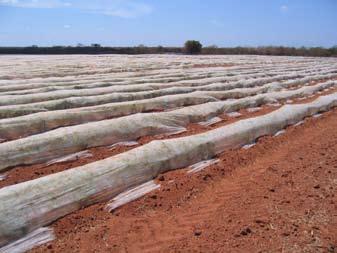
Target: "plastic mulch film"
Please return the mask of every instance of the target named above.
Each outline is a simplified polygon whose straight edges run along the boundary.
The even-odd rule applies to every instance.
[[[222,119],[218,117],[213,117],[209,119],[208,120],[199,122],[198,124],[202,126],[211,126],[222,121],[224,119]]]
[[[54,159],[46,163],[47,166],[58,163],[73,161],[75,161],[82,158],[88,158],[94,156],[89,152],[91,151],[86,150],[84,151],[82,151],[72,154],[62,157]]]
[[[226,91],[200,91],[187,94],[174,95],[150,99],[147,99],[131,102],[114,103],[97,106],[55,111],[43,112],[17,117],[0,120],[0,138],[9,140],[27,136],[51,130],[59,127],[86,123],[92,121],[97,121],[115,117],[143,112],[153,111],[192,105],[196,105],[218,100],[222,100],[230,98],[242,98],[262,93],[272,93],[270,90],[274,91],[285,85],[291,85],[288,83],[272,83],[265,87],[248,88],[244,88]],[[305,90],[298,89],[304,96],[336,85],[337,81],[329,81],[312,86],[301,87]],[[291,94],[295,90],[283,91]]]
[[[262,93],[268,91],[274,91],[293,86],[300,85],[307,83],[311,80],[319,80],[327,78],[332,78],[337,76],[337,74],[321,74],[312,76],[308,76],[300,78],[301,74],[288,74],[269,77],[251,79],[245,79],[243,75],[241,80],[226,83],[216,82],[201,86],[193,87],[173,87],[151,91],[127,93],[118,93],[98,95],[82,96],[51,100],[39,102],[29,100],[33,95],[28,94],[24,96],[20,95],[8,96],[2,95],[1,100],[3,104],[0,108],[0,119],[22,116],[35,113],[85,107],[95,107],[91,110],[98,110],[106,107],[100,105],[110,106],[114,103],[142,103],[140,100],[156,99],[150,102],[161,101],[162,97],[170,95],[187,95],[193,92],[204,92],[199,94],[211,96],[218,93],[213,91],[222,91],[223,93],[219,98],[225,99],[232,98],[239,98],[249,91],[251,95]],[[115,117],[122,115],[126,115],[129,111],[120,111],[119,114],[110,115]],[[177,106],[171,105],[174,107],[152,108],[155,109],[170,109]],[[39,94],[41,96],[51,96],[48,92]],[[251,90],[247,89],[242,93],[238,92],[243,88],[251,88]],[[6,96],[8,101],[9,105],[6,105]],[[84,111],[89,108],[83,108]],[[291,79],[286,81],[280,80]],[[23,104],[20,102],[28,102]]]
[[[133,187],[142,184],[167,171],[186,167],[201,161],[208,160],[227,149],[239,147],[252,142],[261,136],[272,135],[289,125],[293,125],[307,117],[329,110],[337,105],[337,93],[331,95],[323,96],[310,103],[294,105],[286,105],[271,113],[257,117],[243,120],[201,134],[165,140],[158,140],[115,156],[79,167],[0,189],[0,245],[4,245],[20,238],[35,230],[48,224],[65,215],[84,207],[101,201],[108,200]]]
[[[186,126],[190,123],[197,123],[202,121],[206,121],[222,113],[233,113],[240,109],[259,106],[268,103],[313,93],[336,82],[327,82],[312,86],[308,86],[295,90],[288,91],[267,93],[232,101],[223,101],[207,103],[179,109],[174,111],[142,114],[136,114],[109,120],[88,123],[70,127],[61,128],[41,134],[3,143],[0,144],[0,171],[13,166],[24,164],[31,164],[45,162],[81,151],[88,148],[100,146],[108,146],[116,143],[136,140],[140,137],[148,135],[165,134],[175,134],[186,131]],[[12,131],[14,127],[10,130],[9,125],[5,128]],[[6,126],[0,126],[0,130]],[[20,133],[26,129],[20,129]],[[22,152],[17,152],[19,148]]]
[[[203,170],[211,165],[215,164],[220,161],[218,160],[220,159],[209,159],[211,160],[207,160],[199,162],[188,167],[188,173],[195,173],[200,171]]]
[[[135,187],[122,193],[121,193],[115,197],[107,204],[106,209],[110,212],[118,208],[119,207],[139,198],[145,195],[150,192],[160,188],[160,184],[156,184],[153,180],[150,181]]]
[[[43,227],[44,228],[39,228],[20,239],[9,244],[1,248],[0,247],[0,252],[3,253],[23,253],[28,251],[33,248],[51,241],[55,239],[55,236],[53,231],[51,228],[47,228]]]

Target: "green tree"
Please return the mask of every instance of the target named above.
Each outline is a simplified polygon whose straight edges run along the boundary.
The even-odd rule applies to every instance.
[[[190,40],[186,41],[184,45],[184,49],[185,53],[192,54],[196,54],[200,53],[202,49],[202,45],[199,41],[193,40]]]

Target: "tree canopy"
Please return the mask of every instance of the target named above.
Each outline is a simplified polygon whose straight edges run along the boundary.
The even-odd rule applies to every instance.
[[[197,54],[201,53],[202,48],[202,44],[198,41],[194,40],[188,40],[187,42],[186,40],[184,47],[184,51],[189,54]]]

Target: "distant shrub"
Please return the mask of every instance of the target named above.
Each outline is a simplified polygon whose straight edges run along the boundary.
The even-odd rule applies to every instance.
[[[194,40],[189,40],[185,42],[184,47],[184,52],[190,54],[197,54],[201,53],[202,48],[202,44],[198,41]]]

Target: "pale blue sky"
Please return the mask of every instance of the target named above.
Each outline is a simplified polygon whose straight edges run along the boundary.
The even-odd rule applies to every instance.
[[[103,45],[120,46],[131,46],[141,44],[152,46],[161,45],[181,46],[186,39],[194,39],[199,40],[205,45],[215,44],[219,46],[251,46],[270,45],[303,46],[322,46],[329,47],[337,44],[337,0],[189,0],[25,0],[0,0],[0,46],[51,45],[69,45],[99,43]]]

